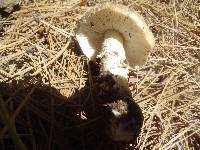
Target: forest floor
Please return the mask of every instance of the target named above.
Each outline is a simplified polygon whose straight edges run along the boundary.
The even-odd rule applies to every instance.
[[[19,149],[13,144],[13,138],[9,131],[16,128],[17,134],[14,140],[20,138],[29,150],[64,150],[68,149],[89,150],[102,149],[109,150],[122,149],[155,150],[200,150],[200,2],[197,0],[116,0],[113,2],[124,5],[142,15],[155,36],[156,43],[145,65],[141,67],[132,69],[129,76],[129,85],[134,99],[140,106],[144,115],[144,124],[140,135],[135,143],[116,143],[106,139],[92,120],[88,121],[79,105],[70,99],[75,93],[84,87],[88,77],[87,65],[88,61],[81,51],[75,37],[76,27],[78,21],[88,9],[97,4],[105,1],[103,0],[56,0],[52,1],[46,0],[35,0],[31,1],[27,0],[12,3],[12,0],[5,1],[8,3],[0,2],[0,100],[7,106],[5,110],[1,109],[0,122],[0,149],[5,150],[10,150]],[[7,118],[7,124],[4,122]]]

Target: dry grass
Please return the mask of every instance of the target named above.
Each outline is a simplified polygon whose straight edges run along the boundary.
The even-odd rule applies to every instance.
[[[1,92],[6,100],[13,119],[15,120],[17,130],[21,133],[20,135],[30,149],[56,149],[62,149],[63,145],[65,149],[106,149],[110,149],[103,145],[111,143],[100,142],[100,144],[90,142],[90,146],[86,145],[87,141],[85,135],[69,136],[70,143],[61,143],[65,137],[57,133],[55,129],[64,129],[71,126],[75,121],[77,126],[86,126],[77,121],[77,117],[72,116],[78,114],[84,121],[82,112],[77,113],[78,105],[74,108],[70,105],[69,111],[63,110],[67,100],[65,97],[69,97],[84,86],[87,79],[87,59],[82,53],[74,37],[77,21],[90,6],[103,1],[99,0],[94,1],[68,0],[64,2],[58,0],[52,3],[45,1],[35,1],[28,5],[24,4],[20,11],[14,12],[6,21],[2,21],[5,31],[0,38],[0,70]],[[134,98],[142,108],[145,118],[144,126],[135,146],[129,145],[128,149],[153,150],[153,149],[166,150],[170,149],[185,150],[196,150],[200,149],[200,41],[200,4],[197,0],[118,0],[116,2],[126,5],[130,8],[136,10],[143,15],[151,28],[156,38],[156,45],[148,59],[147,64],[142,67],[133,69],[130,74],[130,86]],[[6,129],[0,122],[0,135],[2,148],[9,149],[11,144],[6,133]],[[89,141],[95,136],[96,131],[87,131]],[[42,137],[46,143],[37,142]],[[63,120],[70,117],[70,124]],[[118,147],[111,147],[114,149],[121,149]],[[63,99],[60,101],[55,101],[55,99]],[[69,112],[63,116],[65,111]],[[32,83],[36,86],[31,87]],[[33,122],[38,119],[37,123]],[[74,112],[70,112],[72,108]]]

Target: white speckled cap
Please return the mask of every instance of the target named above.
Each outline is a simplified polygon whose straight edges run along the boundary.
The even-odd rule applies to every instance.
[[[146,24],[143,19],[139,14],[135,12],[130,10],[124,6],[116,5],[109,3],[104,3],[106,4],[101,4],[87,11],[79,21],[78,28],[76,33],[76,37],[81,48],[83,52],[90,60],[94,60],[101,48],[104,36],[105,30],[114,30],[120,32],[123,37],[123,43],[126,55],[127,60],[130,67],[133,67],[137,65],[142,65],[145,63],[150,50],[154,47],[154,38],[152,33]]]

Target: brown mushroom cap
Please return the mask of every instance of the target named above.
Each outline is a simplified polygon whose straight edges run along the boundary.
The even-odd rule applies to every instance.
[[[128,10],[125,6],[115,5],[108,3],[104,4],[98,5],[87,12],[85,14],[81,19],[78,26],[76,37],[83,52],[90,60],[94,60],[101,49],[101,46],[103,41],[104,33],[108,30],[114,30],[119,32],[123,37],[123,43],[126,55],[127,60],[130,67],[133,67],[137,65],[141,65],[145,63],[150,50],[154,47],[154,38],[152,32],[151,32],[141,16],[137,13],[133,11]]]

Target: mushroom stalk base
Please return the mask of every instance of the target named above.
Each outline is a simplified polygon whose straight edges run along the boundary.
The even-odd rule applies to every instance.
[[[126,59],[125,51],[123,45],[123,40],[122,36],[118,32],[111,30],[105,32],[104,41],[102,45],[102,48],[98,56],[96,57],[100,59],[101,68],[100,66],[100,76],[106,77],[104,87],[103,91],[107,92],[106,100],[110,102],[103,104],[110,107],[112,114],[109,119],[109,123],[108,134],[112,140],[117,141],[131,141],[139,134],[142,123],[143,117],[140,109],[138,105],[133,101],[131,92],[128,85],[128,65],[125,63]],[[136,128],[135,121],[138,125],[138,122],[140,127]],[[103,99],[99,100],[103,102]]]
[[[123,45],[123,40],[122,35],[118,32],[113,30],[109,30],[105,32],[103,44],[102,43],[102,48],[97,58],[100,58],[102,66],[101,69],[101,74],[111,74],[121,76],[125,78],[129,77],[128,76],[128,69],[127,64],[125,64],[126,57],[125,52]]]
[[[103,105],[108,107],[110,111],[110,117],[108,118],[108,122],[109,126],[106,132],[107,132],[111,139],[115,141],[130,141],[136,138],[140,132],[142,124],[143,118],[142,113],[140,107],[136,104],[132,98],[132,94],[129,88],[128,83],[128,66],[126,62],[126,58],[125,51],[123,45],[123,38],[121,34],[113,30],[109,30],[105,32],[103,44],[98,56],[97,57],[100,61],[100,80],[102,77],[103,81],[100,85],[103,89],[98,91],[98,93],[103,93],[101,97],[103,97],[99,101],[100,104],[103,103]]]

